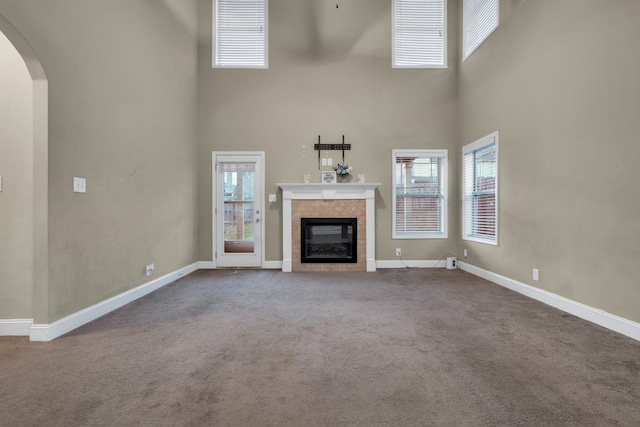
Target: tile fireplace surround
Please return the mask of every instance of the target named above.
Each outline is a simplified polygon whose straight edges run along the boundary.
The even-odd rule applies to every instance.
[[[378,183],[343,183],[331,184],[309,183],[279,183],[278,186],[282,189],[283,211],[283,272],[302,271],[367,271],[371,272],[376,270],[375,251],[375,190],[382,184]],[[301,217],[314,218],[343,217],[358,217],[358,262],[354,264],[330,263],[301,263],[300,254],[300,221]]]

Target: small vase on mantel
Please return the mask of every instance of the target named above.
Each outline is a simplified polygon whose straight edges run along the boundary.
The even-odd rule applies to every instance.
[[[340,182],[343,183],[349,183],[351,180],[351,175],[347,174],[348,175],[340,175]]]

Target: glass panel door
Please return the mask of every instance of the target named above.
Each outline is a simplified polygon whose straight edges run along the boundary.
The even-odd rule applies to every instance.
[[[223,172],[224,190],[223,210],[224,214],[224,253],[254,253],[254,194],[255,172],[254,164],[248,163],[221,163],[225,168]]]
[[[216,162],[217,194],[216,223],[217,227],[216,264],[220,266],[261,266],[261,196],[259,191],[261,178],[258,159],[254,156],[237,156],[217,156]]]

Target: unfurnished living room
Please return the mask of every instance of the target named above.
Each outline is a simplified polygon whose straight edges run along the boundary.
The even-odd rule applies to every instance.
[[[637,426],[640,422],[640,289],[636,263],[640,241],[640,180],[637,173],[640,100],[640,1],[629,0],[0,0],[0,426],[186,425],[247,426],[490,426]]]

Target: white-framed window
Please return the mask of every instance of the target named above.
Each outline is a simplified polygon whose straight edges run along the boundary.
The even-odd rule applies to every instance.
[[[212,0],[212,67],[217,68],[268,68],[268,0]]]
[[[463,216],[463,240],[467,240],[490,244],[498,246],[498,131],[463,147]]]
[[[393,212],[392,238],[397,239],[424,238],[447,238],[448,233],[447,220],[447,205],[448,201],[447,182],[447,172],[448,150],[422,150],[392,149],[394,183],[392,187]]]
[[[447,0],[393,0],[392,4],[393,24],[392,34],[393,34],[392,48],[393,68],[447,68]]]
[[[463,62],[467,59],[499,25],[499,0],[463,0]]]

